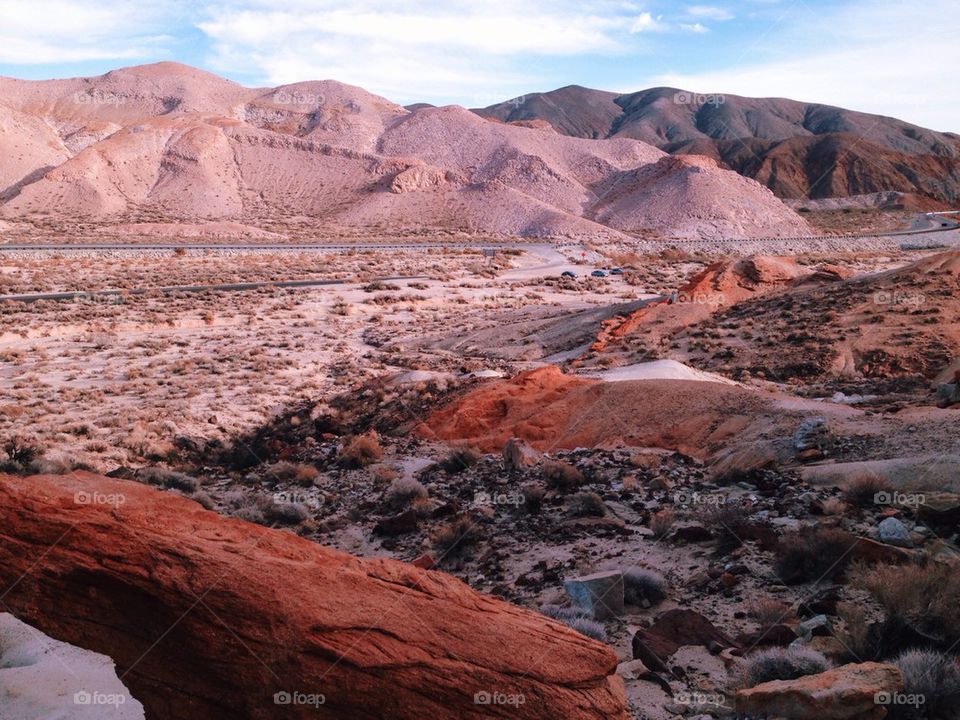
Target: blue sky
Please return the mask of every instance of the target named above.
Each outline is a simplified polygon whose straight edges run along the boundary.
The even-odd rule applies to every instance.
[[[263,86],[327,77],[360,86],[401,103],[420,101],[484,106],[528,92],[575,84],[622,92],[666,84],[697,92],[788,97],[890,115],[933,128],[960,132],[960,94],[956,90],[956,72],[960,65],[960,45],[952,35],[960,19],[960,0],[930,0],[922,4],[890,0],[732,0],[728,2],[644,2],[637,0],[514,0],[425,2],[413,0],[290,0],[281,3],[262,0],[149,0],[113,4],[62,0],[0,0],[0,74],[31,79],[98,74],[120,66],[171,59],[207,69],[248,85]]]

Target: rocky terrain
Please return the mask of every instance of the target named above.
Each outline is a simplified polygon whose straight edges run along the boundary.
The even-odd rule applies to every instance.
[[[931,251],[728,257],[664,254],[631,259],[618,243],[578,248],[526,247],[487,258],[470,249],[368,251],[83,251],[60,258],[58,274],[46,272],[50,250],[6,255],[2,276],[7,293],[85,290],[79,301],[4,302],[2,444],[3,605],[33,631],[69,644],[49,651],[93,678],[60,697],[115,701],[100,717],[378,717],[388,702],[392,717],[510,717],[880,717],[947,717],[960,693],[952,645],[960,636],[952,614],[960,451],[956,433],[956,253]],[[191,293],[170,286],[320,277],[341,285]],[[59,683],[47,663],[0,671],[0,688],[27,709],[29,674]],[[589,275],[616,258],[621,274]],[[117,667],[94,672],[106,655]]]
[[[957,204],[960,179],[960,138],[955,133],[931,131],[896,119],[780,98],[752,98],[723,94],[699,94],[672,88],[656,88],[623,95],[574,86],[543,93],[534,93],[474,112],[509,123],[544,122],[561,134],[588,138],[636,138],[670,153],[704,155],[766,186],[781,198],[836,198],[894,191],[908,195],[907,203],[915,203],[914,195],[926,200],[927,209]]]
[[[925,214],[928,200],[887,193],[787,206],[755,181],[724,169],[710,155],[668,154],[639,137],[590,129],[658,127],[637,96],[627,123],[621,101],[576,90],[527,100],[540,113],[562,100],[583,105],[555,130],[536,118],[485,118],[459,107],[404,107],[333,81],[252,90],[184,66],[165,64],[118,70],[101,77],[39,82],[0,79],[0,208],[0,719],[454,718],[942,720],[960,717],[958,544],[960,540],[960,314],[960,229]],[[766,138],[798,132],[798,107],[744,102],[727,106],[724,123],[755,121]],[[868,120],[852,114],[806,108],[806,129],[819,142]],[[914,132],[891,121],[871,137],[909,154],[952,137]]]

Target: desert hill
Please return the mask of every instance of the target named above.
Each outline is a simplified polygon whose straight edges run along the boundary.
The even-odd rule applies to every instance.
[[[754,376],[782,382],[813,382],[848,391],[873,392],[885,388],[924,388],[946,373],[960,352],[960,312],[955,299],[960,288],[960,253],[948,252],[924,258],[897,269],[845,279],[831,267],[809,268],[801,273],[785,264],[778,282],[767,268],[767,283],[747,283],[744,264],[757,261],[738,261],[732,268],[719,263],[691,281],[687,292],[690,302],[663,303],[637,311],[612,326],[595,350],[600,356],[625,353],[625,362],[664,356],[737,379]]]
[[[732,95],[703,96],[671,88],[655,88],[625,95],[571,86],[475,110],[479,115],[508,122],[539,120],[549,122],[559,133],[588,138],[628,137],[650,143],[671,154],[697,154],[712,157],[722,165],[764,184],[782,198],[830,198],[893,191],[924,196],[945,203],[955,203],[960,196],[960,138],[956,134],[933,131],[898,120],[836,107],[778,98],[751,98]]]
[[[7,218],[78,218],[112,222],[230,220],[252,224],[296,215],[314,218],[329,227],[462,230],[530,237],[741,237],[801,235],[810,232],[806,222],[760,185],[744,179],[705,158],[676,162],[646,142],[628,137],[593,140],[559,134],[550,129],[491,123],[460,107],[406,109],[361,89],[328,80],[262,89],[249,88],[174,62],[115,70],[100,77],[35,82],[0,78],[0,117],[6,157],[0,164],[0,214]]]

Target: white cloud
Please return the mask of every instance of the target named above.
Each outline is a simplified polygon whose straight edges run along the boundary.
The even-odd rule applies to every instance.
[[[724,8],[715,6],[698,5],[687,8],[687,12],[690,17],[716,21],[726,21],[731,20],[735,17],[733,13]]]
[[[198,26],[211,41],[213,67],[227,73],[241,67],[257,67],[265,83],[278,84],[310,78],[333,78],[363,87],[403,103],[437,96],[472,105],[477,97],[502,97],[529,91],[539,74],[528,69],[538,58],[569,57],[622,52],[633,12],[610,0],[548,2],[544,0],[494,1],[482,4],[457,0],[445,4],[421,2],[389,3],[378,0],[356,0],[349,4],[332,0],[292,0],[281,7],[263,0],[246,0],[239,3],[210,6]]]
[[[163,31],[165,19],[176,11],[178,2],[146,2],[97,6],[77,0],[0,0],[0,62],[20,65],[61,63],[94,60],[129,60],[144,57],[161,49],[171,39]]]
[[[649,12],[643,12],[636,16],[631,23],[630,29],[630,33],[652,32],[665,30],[666,26],[662,23],[662,16],[655,17]]]
[[[400,102],[441,99],[466,105],[487,105],[513,95],[574,82],[601,87],[630,80],[629,91],[652,85],[673,85],[696,91],[792,97],[891,115],[936,128],[960,131],[960,94],[953,91],[960,47],[944,28],[958,25],[960,5],[956,0],[929,0],[923,8],[881,0],[845,0],[826,3],[802,0],[689,0],[659,14],[653,0],[459,0],[284,0],[141,0],[105,5],[82,0],[0,0],[0,63],[8,66],[51,65],[59,72],[71,72],[73,64],[92,61],[120,65],[172,57],[193,61],[244,82],[273,85],[309,79],[332,78],[360,86]],[[669,72],[676,68],[699,68],[705,61],[696,51],[702,43],[717,70]],[[663,63],[664,73],[645,78],[639,73],[640,61]],[[745,38],[739,23],[753,23]],[[772,26],[754,30],[766,17]]]
[[[960,60],[960,46],[951,34],[930,27],[930,18],[935,17],[939,27],[955,27],[960,19],[960,5],[954,0],[930,0],[920,14],[913,5],[870,0],[829,13],[804,12],[803,20],[788,31],[783,27],[744,50],[744,57],[764,57],[765,61],[745,62],[731,67],[698,73],[666,73],[649,79],[651,84],[672,86],[705,93],[724,93],[765,97],[782,97],[828,104],[895,117],[938,130],[960,132],[960,94],[953,92]]]

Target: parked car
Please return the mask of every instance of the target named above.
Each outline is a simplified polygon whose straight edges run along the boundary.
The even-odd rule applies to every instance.
[[[568,270],[561,273],[561,277],[576,278],[577,278],[577,274],[572,271]]]
[[[607,273],[605,271],[597,269],[591,272],[591,276],[596,277],[607,277]]]
[[[617,267],[610,269],[610,274],[613,275],[622,275],[623,273],[623,269],[618,267]]]

